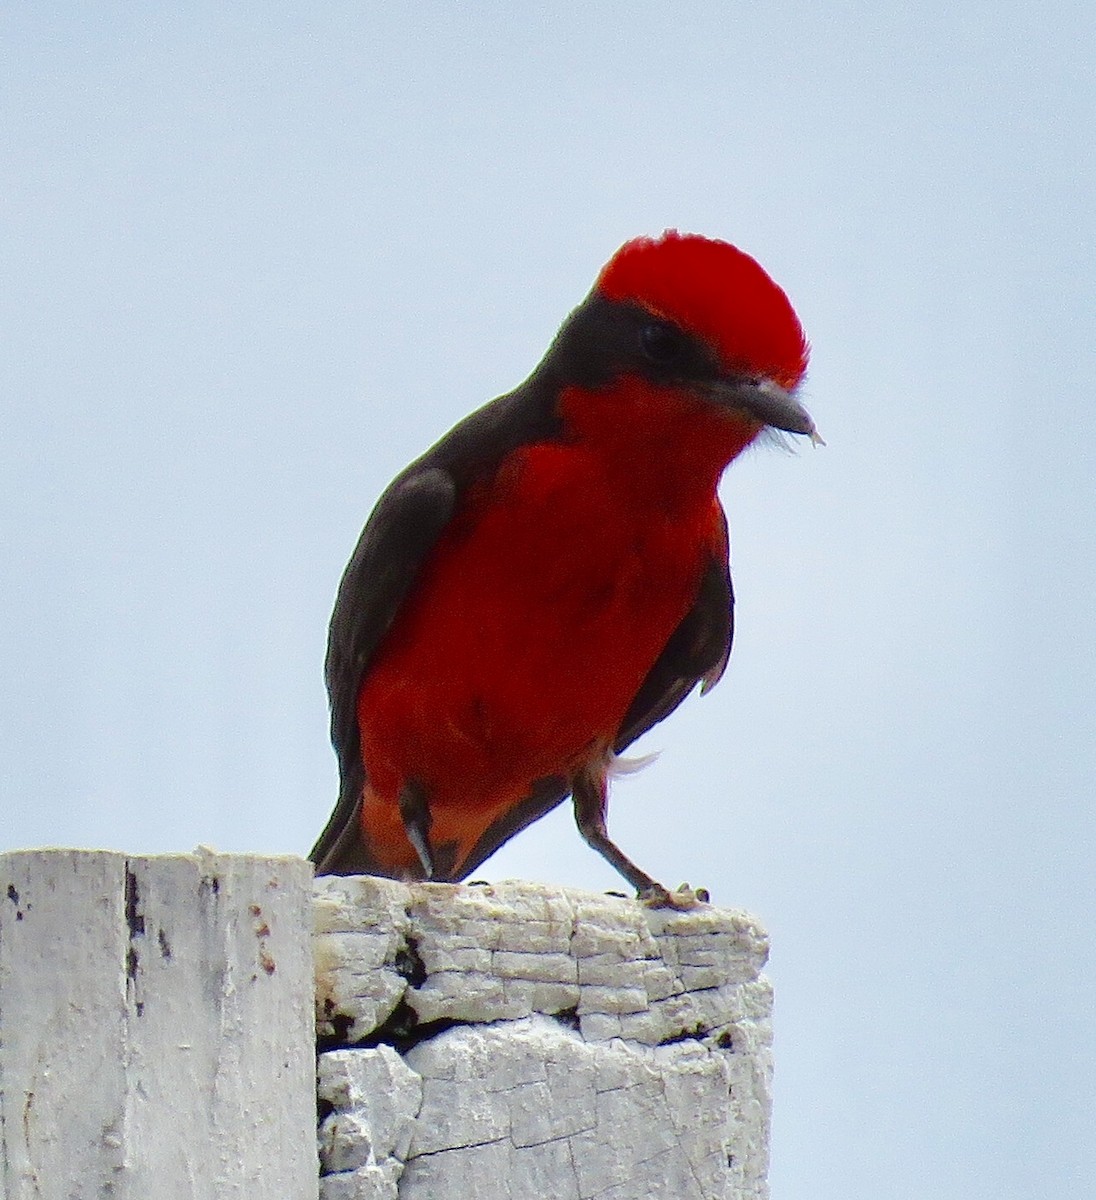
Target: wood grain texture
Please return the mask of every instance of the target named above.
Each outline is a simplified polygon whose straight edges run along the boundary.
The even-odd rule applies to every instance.
[[[109,1196],[118,1200],[223,1200],[311,1200],[317,1189],[314,1132],[314,1029],[311,1009],[310,868],[303,860],[197,852],[192,856],[134,857],[111,852],[47,850],[0,854],[0,1197],[4,1200],[67,1200]]]

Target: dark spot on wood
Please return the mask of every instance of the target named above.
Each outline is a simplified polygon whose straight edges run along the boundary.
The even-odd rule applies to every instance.
[[[168,960],[172,958],[172,951],[168,939],[164,930],[161,927],[158,931],[158,942],[161,955],[163,959]]]
[[[331,1050],[351,1047],[369,1049],[388,1044],[403,1055],[414,1046],[451,1028],[475,1024],[476,1023],[449,1018],[443,1018],[421,1023],[413,1009],[401,998],[386,1021],[370,1033],[355,1039],[350,1038],[352,1019],[344,1014],[332,1014],[330,1004],[325,1000],[325,1014],[333,1027],[333,1035],[318,1039],[318,1051],[322,1053]]]
[[[317,1040],[318,1050],[322,1052],[328,1050],[343,1048],[354,1044],[349,1037],[351,1028],[353,1024],[353,1018],[346,1014],[334,1012],[334,1003],[330,1000],[325,1000],[324,1005],[325,1016],[332,1027],[333,1031],[330,1036],[322,1037]]]
[[[126,954],[127,995],[133,998],[136,1015],[142,1017],[144,1009],[144,1002],[136,997],[136,991],[140,969],[140,955],[137,945],[137,939],[144,937],[146,932],[145,919],[140,909],[140,891],[136,875],[127,865],[125,874],[124,897],[125,917],[129,932],[129,944]]]
[[[427,970],[419,952],[419,941],[414,937],[409,935],[395,955],[394,966],[397,973],[403,977],[412,988],[419,988],[424,984],[428,976]]]
[[[389,1044],[403,1056],[416,1045],[452,1028],[475,1024],[471,1022],[450,1018],[439,1018],[432,1021],[420,1022],[416,1014],[405,1001],[401,1000],[383,1025],[358,1044],[364,1048],[374,1048],[382,1044]]]
[[[134,872],[127,867],[125,877],[125,915],[131,939],[145,934],[145,922],[144,917],[140,910],[140,896],[137,878]]]
[[[706,1036],[709,1031],[702,1026],[704,1025],[698,1023],[695,1027],[684,1029],[677,1033],[662,1039],[657,1045],[662,1046],[675,1044],[690,1040],[701,1040]]]
[[[563,1009],[551,1014],[556,1020],[569,1029],[577,1031],[580,1029],[580,1020],[578,1015],[577,1006],[578,1005]]]
[[[131,942],[126,954],[126,971],[129,988],[135,987],[140,969],[139,953]],[[143,1009],[143,1003],[139,1001],[136,1004],[137,1014],[141,1016]]]

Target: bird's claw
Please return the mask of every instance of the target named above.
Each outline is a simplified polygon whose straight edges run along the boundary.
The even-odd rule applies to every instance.
[[[652,908],[670,908],[681,911],[691,911],[710,903],[710,894],[706,888],[693,889],[687,884],[682,884],[675,892],[671,892],[658,883],[639,891],[638,898],[643,905]]]

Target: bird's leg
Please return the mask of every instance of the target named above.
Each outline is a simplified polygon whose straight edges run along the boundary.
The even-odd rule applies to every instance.
[[[635,865],[609,838],[606,825],[607,803],[607,776],[603,766],[584,769],[574,780],[572,794],[576,823],[583,838],[635,888],[639,899],[651,907],[693,908],[696,902],[691,894],[672,893]]]
[[[425,790],[420,783],[409,781],[404,784],[399,793],[398,803],[401,816],[409,842],[416,852],[421,863],[427,880],[433,879],[435,871],[433,854],[429,836],[431,816]]]

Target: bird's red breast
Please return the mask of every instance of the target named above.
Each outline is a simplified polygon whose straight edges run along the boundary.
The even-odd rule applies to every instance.
[[[491,477],[475,484],[424,566],[418,583],[385,639],[358,696],[362,757],[369,766],[369,792],[362,813],[375,852],[393,872],[415,869],[416,858],[403,829],[397,802],[401,786],[412,780],[429,794],[434,844],[456,844],[454,872],[499,814],[528,795],[531,782],[549,776],[569,777],[591,757],[605,757],[644,677],[696,596],[703,564],[726,553],[715,487],[724,466],[756,433],[758,428],[728,420],[685,392],[628,377],[597,393],[571,388],[561,397],[564,436],[513,450]]]

